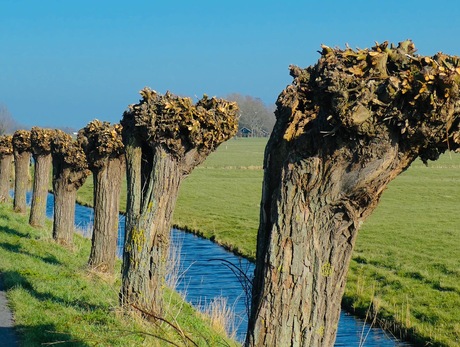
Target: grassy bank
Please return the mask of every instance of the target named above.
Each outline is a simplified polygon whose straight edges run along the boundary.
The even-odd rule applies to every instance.
[[[15,322],[22,346],[58,345],[87,346],[161,346],[170,345],[166,340],[180,346],[191,345],[190,339],[200,346],[236,346],[237,344],[228,339],[211,327],[211,322],[185,302],[173,290],[168,290],[165,296],[166,306],[166,319],[181,330],[173,328],[170,324],[163,322],[148,324],[136,317],[124,315],[118,308],[118,293],[120,286],[119,276],[103,277],[89,271],[86,266],[90,248],[90,240],[75,235],[75,247],[71,250],[55,244],[51,239],[50,225],[41,231],[28,226],[27,217],[13,213],[11,207],[0,203],[0,271],[9,302],[14,312]]]
[[[430,346],[460,346],[460,217],[458,201],[460,194],[460,155],[446,154],[439,161],[430,163],[428,168],[418,161],[406,172],[393,181],[383,195],[381,203],[375,212],[364,224],[360,232],[350,270],[344,302],[348,309],[364,316],[372,302],[381,320],[381,324],[396,328],[399,334],[407,334],[419,341],[430,341]],[[266,139],[233,139],[225,143],[186,179],[182,185],[174,217],[174,223],[185,229],[197,230],[201,234],[253,259],[255,252],[261,191],[263,154]],[[88,189],[89,185],[82,191],[81,198],[91,204],[91,194]]]
[[[364,225],[359,235],[348,279],[346,298],[347,304],[362,313],[368,308],[371,296],[385,325],[400,327],[417,341],[432,340],[431,346],[460,346],[460,219],[458,198],[460,194],[460,156],[446,154],[438,162],[431,162],[427,168],[419,161],[413,164],[411,168],[397,178],[383,195],[380,205],[375,212]]]

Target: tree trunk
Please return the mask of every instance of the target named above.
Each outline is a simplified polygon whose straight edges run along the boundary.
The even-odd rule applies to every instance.
[[[126,307],[135,306],[155,316],[161,316],[163,305],[163,289],[165,285],[166,265],[169,252],[169,237],[172,217],[182,176],[178,162],[171,157],[162,147],[158,145],[153,151],[144,147],[144,153],[135,139],[131,136],[131,142],[126,147],[128,190],[128,214],[126,220],[126,238],[123,256],[122,285],[120,296],[121,304]],[[153,156],[152,166],[142,165],[142,155],[146,155]]]
[[[276,115],[277,121],[266,149],[264,160],[264,178],[252,303],[246,346],[334,346],[342,296],[344,291],[347,272],[359,226],[376,207],[382,193],[389,183],[410,165],[418,156],[424,161],[435,160],[447,149],[458,150],[460,146],[459,89],[458,72],[452,68],[447,71],[443,66],[447,60],[457,67],[459,58],[439,54],[433,57],[414,57],[415,47],[410,40],[395,46],[385,42],[368,50],[353,51],[348,48],[344,51],[324,46],[317,64],[304,70],[292,65],[290,71],[295,80],[278,97]]]
[[[257,259],[253,289],[253,299],[246,346],[334,346],[341,305],[349,265],[359,226],[377,205],[380,195],[390,181],[408,166],[414,157],[402,155],[395,144],[378,140],[367,149],[366,155],[354,156],[353,149],[339,148],[333,154],[325,153],[310,157],[291,156],[286,144],[271,139],[265,154],[265,170],[257,251]],[[357,158],[357,162],[349,161],[352,157]]]
[[[44,155],[35,155],[35,169],[31,207],[29,222],[30,225],[36,227],[41,227],[45,226],[47,197],[48,193],[52,159],[50,154]]]
[[[7,155],[4,155],[0,157],[0,203],[7,201],[9,198],[10,182],[13,157],[12,153]]]
[[[101,272],[109,273],[113,272],[116,254],[118,230],[119,212],[120,192],[124,167],[122,158],[110,158],[106,166],[97,171],[93,171],[94,189],[94,224],[92,238],[92,246],[89,260],[88,262],[89,266]]]
[[[15,163],[15,180],[14,205],[14,211],[21,213],[25,213],[27,208],[26,201],[26,197],[29,175],[29,168],[31,153],[26,151],[18,153],[20,152],[15,151],[14,155]]]
[[[75,228],[74,224],[75,220],[75,214],[76,190],[73,185],[66,184],[69,176],[70,176],[70,169],[67,168],[63,170],[61,175],[53,180],[54,202],[53,238],[57,243],[69,246],[73,244],[73,235]]]

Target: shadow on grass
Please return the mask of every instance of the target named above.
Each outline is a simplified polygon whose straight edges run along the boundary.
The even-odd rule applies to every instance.
[[[0,242],[0,248],[2,248],[10,252],[26,255],[42,261],[45,263],[53,265],[61,265],[61,263],[57,258],[50,254],[46,256],[42,256],[31,253],[28,251],[24,250],[20,244],[14,244],[6,242]],[[3,231],[3,227],[0,227],[0,231]]]
[[[87,344],[73,338],[70,334],[66,333],[57,332],[55,326],[50,324],[42,324],[26,326],[24,325],[16,325],[13,327],[8,322],[10,319],[10,313],[1,308],[0,319],[1,323],[0,332],[0,346],[19,346],[19,342],[23,345],[33,346],[48,345],[83,346],[81,347],[88,346]],[[4,278],[12,277],[7,273],[2,273],[0,277],[0,290],[4,291],[7,287],[4,282]],[[23,276],[16,276],[16,280],[19,278]]]
[[[25,238],[30,238],[30,234],[28,233],[26,233],[20,232],[7,226],[0,226],[0,232],[1,232],[15,236]],[[3,216],[2,217],[3,219]]]
[[[13,244],[6,242],[0,242],[0,248],[2,248],[8,251],[19,254],[23,254],[27,256],[29,256],[42,261],[45,263],[53,265],[61,265],[61,262],[55,257],[53,255],[43,256],[38,255],[34,254],[22,249],[21,245],[17,244]]]
[[[57,331],[55,325],[51,324],[39,324],[35,325],[15,325],[14,330],[10,328],[11,332],[3,332],[9,334],[15,331],[21,345],[34,346],[75,346],[84,347],[89,345],[66,332],[61,331]],[[82,310],[93,310],[101,307],[77,301],[69,301],[55,296],[50,293],[41,293],[35,290],[30,282],[22,275],[15,271],[5,271],[0,274],[0,286],[5,290],[9,290],[13,288],[21,287],[28,292],[39,301],[43,302],[47,301],[59,304],[63,306],[67,306],[71,305]],[[0,341],[0,346],[3,346],[2,341]]]
[[[0,248],[2,248],[10,252],[17,253],[22,253],[21,250],[22,247],[18,244],[13,244],[6,242],[0,242]]]
[[[72,307],[83,312],[100,310],[104,311],[107,310],[107,307],[103,305],[92,304],[87,302],[87,299],[80,299],[76,298],[73,300],[67,300],[55,295],[51,292],[41,292],[37,291],[29,281],[23,275],[16,271],[6,271],[1,273],[1,277],[3,280],[4,286],[6,290],[19,286],[26,290],[36,299],[41,302],[48,302],[61,305],[64,307]]]
[[[87,347],[91,346],[84,342],[74,338],[70,334],[56,331],[55,325],[50,324],[40,324],[36,325],[29,325],[31,326],[17,325],[16,330],[20,338],[21,345],[32,346],[64,346]]]

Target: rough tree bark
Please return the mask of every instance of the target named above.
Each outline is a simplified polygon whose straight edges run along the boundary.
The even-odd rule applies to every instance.
[[[8,135],[2,135],[0,138],[0,204],[9,200],[10,180],[11,178],[13,157],[12,136]]]
[[[277,102],[277,123],[265,151],[263,188],[252,304],[246,346],[334,346],[341,303],[349,264],[359,227],[375,208],[385,187],[419,156],[424,162],[437,159],[446,149],[458,149],[460,141],[459,120],[460,106],[458,88],[460,80],[459,58],[438,54],[431,58],[414,55],[415,49],[412,41],[404,41],[394,48],[386,42],[371,49],[359,51],[332,49],[324,45],[317,65],[304,69],[290,67],[294,82],[281,93]]]
[[[50,177],[52,160],[51,155],[51,140],[54,135],[54,130],[48,129],[44,129],[37,127],[33,127],[31,130],[31,149],[35,164],[35,168],[30,215],[29,220],[29,225],[36,227],[42,227],[45,225],[46,215],[46,208]]]
[[[150,89],[146,88],[140,92],[143,98],[139,104],[133,105],[124,113],[122,122],[123,128],[122,134],[126,152],[128,189],[128,195],[126,225],[126,238],[123,256],[122,283],[119,302],[126,308],[134,307],[154,316],[161,316],[163,307],[163,289],[165,285],[166,264],[168,257],[171,220],[181,181],[220,144],[235,134],[237,130],[237,104],[220,99],[204,97],[194,106],[189,98],[182,98],[174,96],[169,93],[163,96]]]
[[[56,130],[55,134],[51,141],[51,148],[53,171],[53,188],[55,200],[54,207],[53,234],[54,240],[58,243],[69,246],[73,245],[73,235],[74,229],[76,192],[83,184],[90,173],[83,149],[74,141],[70,135],[60,130]]]
[[[53,239],[58,243],[62,245],[71,246],[73,245],[73,235],[75,228],[74,224],[75,216],[76,189],[68,189],[66,182],[66,178],[72,175],[70,168],[63,169],[58,176],[53,179],[54,204],[53,235]]]
[[[25,130],[18,130],[13,135],[12,141],[14,157],[15,177],[14,195],[13,206],[15,212],[21,213],[25,213],[27,208],[26,201],[26,196],[29,179],[29,169],[31,153],[30,150],[30,132]]]
[[[121,124],[116,124],[112,126],[107,122],[102,122],[95,120],[79,131],[78,141],[85,151],[89,167],[93,174],[94,190],[94,223],[92,237],[92,245],[88,265],[99,272],[112,273],[113,271],[116,257],[119,213],[120,193],[124,169],[124,147],[121,136]]]

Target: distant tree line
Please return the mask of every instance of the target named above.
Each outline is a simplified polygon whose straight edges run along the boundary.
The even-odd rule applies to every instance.
[[[12,117],[7,107],[4,105],[0,103],[0,135],[8,134],[9,133],[10,134],[19,129],[21,129],[21,125]]]
[[[226,99],[237,102],[239,109],[239,123],[237,136],[254,137],[269,137],[275,123],[274,106],[267,106],[261,99],[246,95],[242,95],[237,93],[233,93],[226,96]]]

